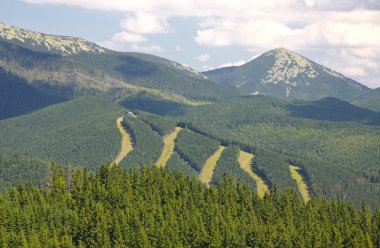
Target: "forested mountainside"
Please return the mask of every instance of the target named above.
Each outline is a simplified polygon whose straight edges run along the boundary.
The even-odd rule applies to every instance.
[[[192,128],[208,136],[218,140],[223,145],[237,145],[244,149],[252,150],[255,155],[253,162],[253,167],[270,185],[277,184],[281,190],[295,185],[288,169],[289,164],[295,164],[303,168],[303,173],[309,182],[312,193],[319,194],[331,199],[335,197],[343,199],[350,199],[359,205],[363,200],[375,207],[380,197],[379,170],[378,165],[380,150],[379,113],[356,107],[340,100],[330,98],[310,103],[297,101],[292,103],[264,96],[250,96],[198,107],[186,107],[163,101],[148,99],[148,104],[144,104],[145,98],[135,100],[126,103],[125,107],[138,109],[146,111],[152,110],[178,121],[187,123]],[[176,144],[180,146],[180,138]],[[197,152],[194,147],[190,151]],[[202,152],[208,151],[202,147]]]
[[[54,104],[64,100],[65,99],[58,96],[50,95],[28,84],[24,79],[14,75],[6,71],[0,67],[0,120],[9,118],[24,114],[40,108]]]
[[[379,113],[360,108],[336,99],[325,99],[311,103],[299,101],[292,103],[264,96],[255,96],[232,99],[202,106],[189,106],[144,95],[119,102],[123,107],[109,99],[98,97],[81,97],[45,108],[34,113],[6,120],[0,121],[0,129],[2,136],[0,143],[0,153],[9,156],[21,155],[55,162],[66,167],[71,165],[80,166],[95,170],[103,163],[112,162],[119,152],[122,138],[116,120],[123,115],[122,125],[131,138],[133,149],[119,162],[122,168],[133,168],[142,164],[151,166],[158,162],[163,152],[168,150],[166,138],[178,127],[182,128],[173,139],[168,158],[163,165],[167,169],[197,177],[207,172],[211,184],[218,185],[225,172],[235,180],[239,179],[254,189],[259,190],[259,185],[264,183],[270,190],[275,184],[281,191],[297,185],[291,174],[289,165],[297,165],[311,195],[321,195],[328,198],[350,199],[358,207],[363,201],[373,208],[379,204],[380,192],[378,161],[380,152]],[[239,164],[241,151],[248,152],[251,161],[247,168],[259,177],[258,181]],[[206,163],[218,150],[220,146],[226,147],[219,158],[207,167]],[[164,116],[146,113],[140,110],[158,112]],[[128,109],[133,110],[135,116],[127,116]]]
[[[283,48],[279,48],[267,52],[247,63],[240,66],[221,68],[203,73],[210,78],[227,85],[233,85],[246,95],[256,95],[258,94],[271,95],[286,99],[316,100],[327,97],[335,97],[345,100],[349,100],[365,92],[371,91],[367,87],[341,74],[316,63],[292,51]]]
[[[351,102],[353,104],[380,112],[380,87],[369,92],[363,94],[359,96],[354,98]]]
[[[373,214],[365,205],[358,211],[350,202],[340,201],[329,202],[321,198],[314,198],[305,205],[293,189],[280,193],[274,190],[262,199],[247,187],[239,182],[234,184],[229,177],[225,177],[217,188],[213,187],[207,188],[193,178],[184,177],[181,173],[176,174],[154,167],[150,169],[143,167],[138,170],[123,171],[117,166],[104,165],[96,174],[85,170],[75,170],[66,175],[62,170],[54,170],[51,186],[41,190],[34,187],[21,185],[0,194],[0,243],[7,247],[135,247],[380,247],[380,213],[377,209]]]
[[[135,93],[146,93],[186,104],[200,104],[206,101],[226,97],[230,97],[239,95],[238,91],[233,87],[223,85],[207,79],[204,75],[188,67],[172,61],[147,54],[114,52],[77,38],[46,35],[1,24],[0,29],[0,65],[1,73],[5,76],[0,78],[0,88],[8,88],[10,81],[14,85],[11,94],[16,95],[25,95],[26,88],[30,90],[23,101],[31,103],[30,108],[23,108],[25,112],[60,101],[83,95],[108,95],[116,100]],[[15,105],[15,109],[10,108],[3,118],[15,116],[23,112],[17,109],[18,103],[17,98],[3,98],[4,104]],[[36,103],[32,103],[35,97],[42,98]]]
[[[104,98],[86,96],[48,107],[30,114],[1,121],[0,128],[1,137],[0,142],[0,154],[21,154],[25,156],[37,158],[47,161],[53,161],[67,166],[72,165],[79,165],[88,168],[95,165],[99,167],[101,163],[111,162],[118,151],[120,144],[120,135],[116,125],[116,120],[117,116],[121,115],[125,110],[121,107]]]

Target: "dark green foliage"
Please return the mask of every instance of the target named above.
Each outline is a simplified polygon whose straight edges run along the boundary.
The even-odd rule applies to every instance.
[[[188,177],[194,176],[195,178],[198,174],[198,172],[194,169],[186,162],[179,156],[177,152],[174,152],[168,161],[165,168],[174,172],[181,172],[185,175],[190,176]]]
[[[253,161],[253,167],[255,172],[265,181],[266,181],[269,186],[272,186],[272,184],[276,184],[279,190],[283,190],[292,187],[297,187],[296,183],[292,178],[289,169],[289,163],[286,161],[290,159],[289,158],[280,153],[274,152],[269,151],[264,149],[258,149],[256,153],[255,157]]]
[[[19,115],[56,103],[63,100],[62,98],[48,95],[30,85],[23,79],[10,73],[5,71],[0,67],[0,120],[13,117]]]
[[[142,113],[138,113],[138,119],[141,120],[151,126],[151,128],[161,136],[164,136],[169,134],[174,131],[177,125],[177,123],[171,119],[165,118],[161,116],[153,115],[144,113],[140,112]]]
[[[34,113],[11,119],[0,121],[0,128],[1,137],[0,142],[0,152],[6,154],[19,154],[29,157],[35,157],[47,161],[53,160],[60,164],[70,165],[79,165],[90,168],[100,162],[109,162],[113,160],[120,148],[121,137],[116,122],[117,116],[124,112],[123,108],[102,98],[94,97],[79,98],[63,103],[45,108]]]
[[[207,137],[191,131],[187,129],[183,129],[177,136],[175,149],[177,153],[197,171],[201,171],[207,159],[215,153],[219,147],[220,143],[216,140]]]
[[[292,104],[288,105],[287,109],[290,113],[290,116],[295,117],[305,118],[319,120],[323,120],[337,122],[353,122],[380,126],[380,114],[366,109],[357,107],[350,104],[341,100],[333,98],[326,98],[310,103],[304,102],[297,104]]]
[[[152,165],[157,161],[161,154],[164,144],[162,139],[157,133],[152,130],[150,126],[143,122],[133,117],[125,117],[123,125],[131,136],[133,143],[133,149],[121,163],[122,167],[128,168],[136,164]]]
[[[240,183],[234,183],[227,177],[221,182],[218,189],[214,187],[207,188],[194,179],[185,177],[180,173],[174,174],[166,170],[144,167],[139,170],[124,172],[117,165],[111,169],[104,165],[96,175],[87,171],[78,171],[73,174],[72,190],[67,190],[68,186],[63,170],[56,170],[53,175],[53,184],[50,190],[39,190],[31,186],[14,188],[0,194],[0,243],[6,247],[23,247],[27,246],[40,247],[359,247],[379,247],[380,215],[378,210],[373,215],[365,205],[359,211],[349,202],[335,201],[329,202],[320,198],[314,198],[305,205],[294,190],[279,193],[274,189],[271,194],[261,199],[251,190]]]
[[[310,117],[321,119],[336,118],[335,122],[292,117],[289,112],[290,103],[263,96],[253,96],[230,100],[211,105],[190,108],[185,115],[175,118],[179,121],[187,121],[210,136],[226,143],[238,144],[242,147],[254,149],[256,155],[254,166],[259,172],[268,177],[268,181],[279,186],[280,190],[295,186],[288,168],[288,162],[294,160],[302,160],[301,165],[310,176],[311,185],[315,193],[330,198],[338,197],[352,200],[356,205],[360,205],[363,200],[374,207],[380,198],[373,198],[373,195],[379,195],[379,184],[380,172],[377,165],[380,160],[380,136],[379,127],[360,124],[369,120],[376,120],[376,113],[360,109],[357,113],[357,107],[346,104],[343,112],[338,116],[331,115],[331,111],[319,111],[319,116],[310,116],[314,113],[308,113]],[[298,102],[292,106],[300,107],[303,103],[306,109],[309,104]],[[338,179],[340,171],[347,171],[344,177]],[[352,122],[348,122],[343,119],[349,115]],[[342,180],[338,186],[335,182]],[[350,192],[345,192],[348,187]]]
[[[239,66],[222,68],[203,73],[213,79],[224,84],[236,86],[244,94],[249,95],[258,92],[265,95],[273,95],[281,98],[292,99],[315,100],[327,97],[334,97],[345,100],[350,100],[354,97],[370,90],[367,87],[353,80],[311,61],[296,55],[300,59],[310,64],[306,69],[299,65],[297,59],[293,58],[292,52],[285,49],[275,49],[264,54],[243,65]],[[280,53],[280,57],[288,56],[282,67],[272,71],[278,58],[275,56]],[[274,75],[279,74],[277,81],[264,83],[269,78]],[[293,78],[285,72],[287,70],[300,73]],[[307,71],[312,68],[314,76],[309,76]]]
[[[14,187],[22,183],[26,183],[30,182],[37,186],[42,187],[47,183],[49,168],[49,163],[41,160],[27,158],[15,155],[16,156],[0,156],[0,192],[12,186]]]
[[[239,148],[235,146],[225,148],[214,170],[213,175],[212,182],[217,185],[222,181],[224,175],[227,175],[235,181],[239,180],[249,187],[254,190],[256,189],[256,185],[253,179],[244,171],[240,167],[238,162],[239,152]]]
[[[120,101],[119,104],[128,109],[143,111],[159,115],[181,115],[185,113],[185,110],[189,108],[187,105],[174,102],[165,100],[149,95],[150,94],[139,93],[139,94],[128,97]]]

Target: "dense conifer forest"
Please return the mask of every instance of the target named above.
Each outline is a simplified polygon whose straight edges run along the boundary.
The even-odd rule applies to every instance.
[[[62,169],[53,168],[50,187],[39,189],[31,185],[21,184],[0,194],[0,244],[4,247],[380,247],[380,214],[379,209],[372,213],[364,204],[359,211],[351,203],[343,201],[327,201],[321,198],[314,198],[305,204],[295,191],[290,189],[280,194],[275,188],[261,200],[254,191],[239,181],[235,182],[228,177],[224,177],[219,184],[219,188],[213,187],[207,188],[194,178],[187,177],[180,173],[174,174],[169,171],[156,168],[141,167],[137,169],[123,170],[118,166],[103,165],[97,173],[84,170],[73,170],[65,174]]]

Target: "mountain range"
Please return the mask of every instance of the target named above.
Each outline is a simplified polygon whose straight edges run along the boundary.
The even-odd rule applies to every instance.
[[[112,51],[80,38],[42,34],[0,23],[0,168],[6,168],[0,176],[0,189],[13,186],[21,180],[29,180],[43,187],[45,181],[49,181],[49,161],[54,161],[66,168],[77,166],[94,171],[103,164],[113,162],[126,133],[134,150],[119,162],[122,168],[131,169],[136,163],[151,166],[162,157],[167,157],[167,169],[204,179],[204,171],[211,166],[211,176],[205,181],[207,185],[219,185],[225,174],[242,181],[252,188],[270,191],[277,187],[281,190],[300,185],[293,178],[294,170],[298,171],[307,193],[312,196],[319,195],[329,198],[348,199],[359,205],[364,201],[372,207],[380,204],[380,172],[378,168],[380,139],[379,89],[372,90],[359,83],[287,49],[281,48],[270,51],[241,66],[223,68],[202,73],[173,61],[148,54]]]

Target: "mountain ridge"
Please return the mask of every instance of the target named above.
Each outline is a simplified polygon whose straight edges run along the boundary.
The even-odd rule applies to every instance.
[[[33,31],[13,26],[0,22],[0,39],[7,41],[12,41],[16,44],[23,47],[36,51],[41,52],[48,52],[56,54],[64,55],[75,54],[83,52],[104,53],[108,51],[108,50],[92,42],[80,38],[69,36],[52,35]]]
[[[315,100],[327,97],[335,97],[347,100],[364,92],[369,91],[369,88],[341,74],[314,62],[293,51],[283,48],[277,48],[267,52],[248,62],[240,66],[226,67],[204,72],[206,76],[224,84],[232,85],[239,89],[242,93],[254,95],[259,94],[271,94],[281,98],[290,99]]]
[[[25,87],[31,87],[43,95],[47,95],[59,99],[69,99],[84,95],[105,95],[117,100],[138,93],[145,93],[162,98],[192,105],[206,103],[214,99],[241,95],[234,87],[223,85],[212,80],[207,79],[204,75],[189,67],[167,59],[152,55],[133,52],[118,52],[105,49],[79,38],[47,35],[10,26],[0,23],[0,68],[12,77],[17,77],[25,83]],[[10,113],[6,116],[14,117],[17,113]],[[0,83],[5,85],[7,81],[3,79]]]

